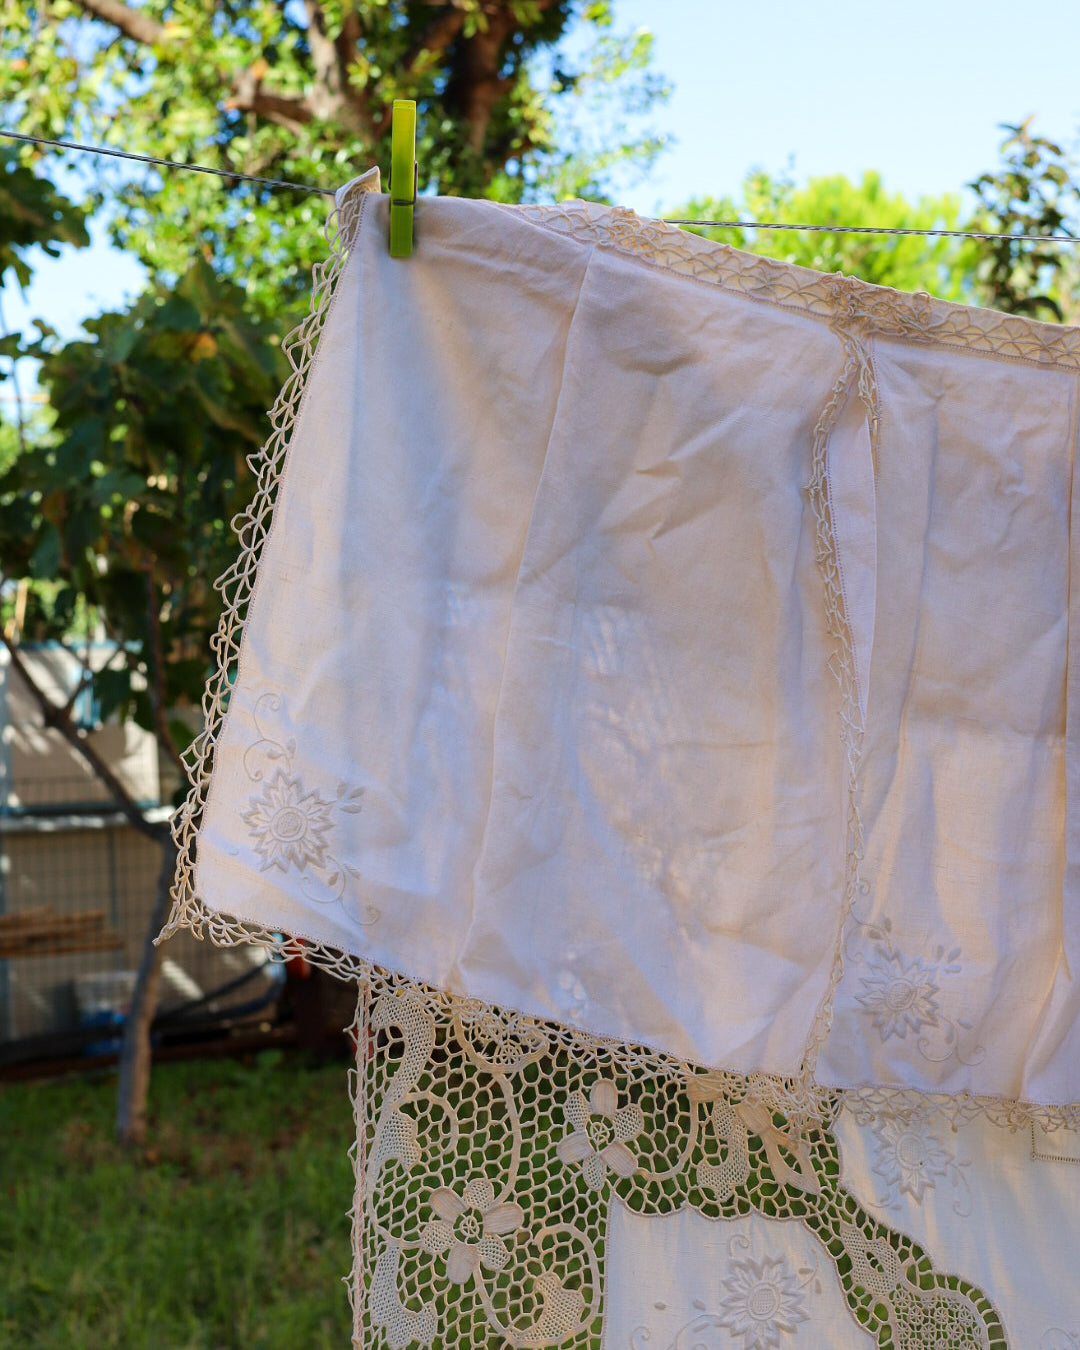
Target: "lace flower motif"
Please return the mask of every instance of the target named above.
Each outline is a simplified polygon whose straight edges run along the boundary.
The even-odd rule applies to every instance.
[[[521,1014],[501,1012],[480,1003],[462,1006],[456,1016],[456,1035],[467,1055],[486,1073],[513,1075],[526,1065],[540,1057],[548,1048],[548,1038],[542,1029],[531,1019]]]
[[[573,1131],[557,1144],[557,1156],[566,1164],[581,1162],[584,1178],[591,1189],[601,1189],[608,1167],[619,1177],[629,1178],[637,1169],[636,1157],[627,1146],[645,1128],[641,1108],[632,1102],[620,1109],[614,1084],[605,1078],[593,1082],[588,1102],[579,1089],[572,1092],[566,1101],[565,1115]]]
[[[750,1259],[733,1261],[728,1268],[729,1276],[721,1282],[725,1292],[717,1322],[735,1336],[743,1337],[743,1350],[775,1350],[780,1344],[780,1334],[795,1331],[799,1323],[809,1320],[796,1274],[789,1268],[786,1259],[765,1257],[760,1262]]]
[[[895,1035],[903,1040],[909,1030],[918,1033],[925,1026],[937,1026],[939,1009],[936,999],[938,987],[935,981],[938,966],[925,964],[917,955],[907,962],[892,946],[878,947],[870,966],[870,974],[860,980],[864,992],[856,995],[857,1000],[870,1014],[883,1042]]]
[[[421,1244],[435,1256],[447,1252],[446,1277],[453,1284],[464,1284],[475,1274],[481,1264],[493,1271],[501,1270],[509,1259],[509,1252],[501,1236],[515,1231],[524,1223],[524,1213],[518,1203],[507,1201],[496,1204],[492,1182],[484,1177],[476,1177],[466,1182],[460,1197],[450,1188],[439,1188],[432,1193],[429,1204],[438,1217],[429,1223],[421,1235]]]
[[[242,815],[262,859],[261,871],[275,866],[286,872],[291,864],[301,870],[310,864],[322,867],[326,861],[329,833],[333,825],[330,812],[333,803],[322,799],[317,791],[305,794],[300,780],[279,770],[260,795],[252,798],[248,809]]]

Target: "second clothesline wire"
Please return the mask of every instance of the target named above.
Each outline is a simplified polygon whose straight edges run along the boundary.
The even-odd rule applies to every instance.
[[[750,220],[707,220],[681,218],[662,218],[665,224],[703,228],[730,228],[787,230],[791,231],[966,238],[1048,243],[1080,243],[1080,236],[1068,234],[1034,234],[954,229],[770,222]],[[111,147],[98,146],[0,129],[0,137],[16,141],[129,160],[153,166],[208,174],[235,181],[249,182],[272,188],[304,191],[334,197],[335,189],[287,180],[269,178],[198,164],[155,157]]]

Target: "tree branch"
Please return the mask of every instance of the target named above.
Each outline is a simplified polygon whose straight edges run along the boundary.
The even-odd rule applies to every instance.
[[[13,644],[5,633],[0,632],[0,638],[9,653],[13,668],[23,681],[38,706],[45,728],[57,731],[81,756],[112,795],[117,806],[133,828],[157,843],[163,843],[170,835],[168,824],[157,824],[147,820],[130,794],[90,741],[88,735],[73,724],[69,713],[59,706],[53,703],[40,687],[28,669],[17,646]]]
[[[404,60],[404,66],[410,72],[414,70],[420,57],[428,52],[440,52],[446,49],[462,30],[465,18],[465,11],[455,5],[445,5],[441,14],[437,16],[408,51]]]
[[[92,681],[94,673],[88,662],[81,657],[65,644],[63,649],[70,654],[75,656],[82,668],[80,675],[71,693],[65,702],[58,710],[59,715],[70,716],[80,695]]]
[[[61,640],[62,649],[80,666],[81,673],[66,701],[57,708],[57,716],[69,716],[83,691],[91,685],[95,675],[108,670],[118,655],[127,656],[121,645],[116,643],[117,649],[109,657],[99,671],[95,671],[91,663],[88,647],[85,654],[79,652],[76,647]],[[13,635],[13,641],[18,642],[17,636]]]
[[[168,916],[171,886],[176,862],[176,849],[171,838],[162,839],[163,850],[153,904],[124,1033],[117,1101],[116,1131],[119,1142],[138,1146],[146,1141],[146,1112],[152,1056],[150,1029],[157,1007],[163,953],[154,943]]]
[[[262,87],[261,80],[266,71],[265,62],[257,64],[242,73],[234,81],[234,92],[224,105],[228,109],[253,113],[295,132],[316,115],[316,111],[306,99],[279,93]],[[90,15],[111,24],[123,35],[150,46],[165,36],[165,26],[119,0],[75,0]],[[328,44],[332,52],[334,44]]]
[[[319,0],[303,0],[308,22],[305,35],[311,56],[315,80],[313,94],[317,114],[324,119],[339,113],[344,103],[346,79],[334,41],[329,37],[326,27],[326,20]]]
[[[109,640],[113,643],[117,653],[121,655],[129,671],[140,678],[144,678],[145,674],[136,656],[130,652],[115,630],[110,624],[105,614],[99,609],[98,617]],[[112,664],[113,657],[110,657],[105,668]]]
[[[458,97],[463,116],[468,125],[468,146],[478,155],[482,153],[489,123],[495,104],[512,84],[512,79],[499,76],[501,54],[505,41],[516,25],[513,14],[508,11],[491,16],[486,30],[478,32],[463,43],[457,71]]]
[[[283,95],[262,87],[257,65],[242,72],[235,80],[233,93],[224,103],[225,109],[253,113],[293,131],[312,120],[315,113],[305,98]]]
[[[155,722],[155,730],[160,746],[175,765],[185,783],[189,781],[189,773],[181,758],[163,717],[159,721],[158,702],[152,692],[151,699]],[[129,671],[141,680],[146,678],[149,688],[154,689],[152,675],[149,679],[137,657],[130,652],[120,636],[102,614],[101,621],[107,636],[122,656]],[[152,613],[149,618],[152,637],[151,645],[155,661],[164,659],[161,655],[160,624],[156,625]],[[104,669],[112,663],[112,656]]]
[[[120,0],[75,0],[91,16],[111,24],[127,37],[148,45],[158,42],[164,35],[165,27],[141,11],[131,7]]]
[[[341,30],[336,38],[329,37],[326,18],[320,0],[303,0],[308,22],[304,34],[311,57],[314,79],[307,100],[314,117],[327,121],[339,118],[355,132],[372,131],[372,121],[366,94],[351,85],[348,78],[348,67],[361,32],[359,16],[354,12],[348,13],[343,18]]]
[[[148,558],[144,564],[147,587],[147,614],[151,641],[149,650],[152,658],[149,683],[150,695],[155,727],[159,744],[178,770],[182,783],[188,783],[188,773],[169,730],[165,710],[165,665],[159,609],[157,602],[153,564]]]
[[[371,106],[369,89],[354,86],[349,77],[349,67],[364,36],[363,23],[359,12],[354,9],[345,14],[340,32],[334,42],[341,78],[341,94],[349,114],[346,119],[355,131],[364,131],[374,139],[378,134]]]
[[[473,155],[483,156],[490,122],[497,102],[513,87],[515,74],[501,74],[506,47],[513,34],[529,24],[519,19],[514,6],[504,0],[493,0],[484,7],[486,23],[471,35],[458,42],[450,57],[451,69],[445,92],[445,100],[466,125],[466,142]],[[434,21],[408,59],[417,63],[425,50],[439,50],[450,45],[458,38],[461,26],[454,24],[455,13],[442,12]],[[535,10],[548,10],[556,0],[535,0]]]

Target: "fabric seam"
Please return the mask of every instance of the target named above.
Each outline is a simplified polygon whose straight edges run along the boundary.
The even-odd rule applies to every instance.
[[[259,481],[252,505],[233,522],[241,543],[240,555],[217,584],[226,600],[213,644],[217,665],[204,699],[205,727],[191,747],[192,787],[172,826],[179,852],[171,913],[157,943],[183,927],[224,947],[246,941],[269,948],[284,958],[297,955],[343,978],[365,980],[379,972],[374,963],[298,933],[288,936],[207,906],[196,891],[194,869],[198,831],[209,795],[214,747],[228,716],[229,662],[242,660],[244,632],[258,582],[258,565],[274,527],[274,511],[325,328],[362,223],[368,192],[346,193],[329,216],[326,229],[330,248],[327,262],[316,265],[310,313],[282,344],[293,368],[270,414],[274,430],[260,451],[249,459]],[[1064,1125],[1080,1128],[1080,1103],[1042,1104],[963,1092],[951,1094],[904,1088],[840,1089],[823,1087],[814,1077],[815,1056],[831,1024],[832,996],[839,978],[836,956],[829,990],[814,1019],[804,1055],[804,1067],[797,1078],[761,1073],[731,1075],[748,1084],[747,1092],[795,1119],[828,1120],[841,1100],[858,1102],[863,1112],[912,1110],[929,1103],[958,1120],[982,1114],[1013,1128],[1033,1120],[1051,1129]],[[841,308],[833,315],[799,311],[830,322],[844,343],[847,356],[843,372],[818,425],[824,450],[831,402],[851,393],[851,383],[861,371],[856,335],[867,336],[866,316]],[[841,940],[858,880],[861,834],[854,794],[858,746],[844,742],[849,764],[849,857],[853,857],[840,929]],[[827,486],[820,461],[807,488],[817,495],[819,562],[827,568],[833,540]],[[421,996],[439,1006],[466,1007],[483,1002],[435,990],[405,976]],[[842,691],[849,644],[841,593],[835,621]],[[584,1045],[627,1044],[615,1037],[591,1034],[563,1023]],[[849,293],[850,279],[813,274],[837,286],[839,298]],[[640,1053],[678,1061],[678,1057],[642,1047]],[[539,1025],[557,1019],[521,1014]],[[848,720],[847,728],[857,737],[862,731]]]
[[[498,204],[502,210],[518,212],[554,233],[592,233],[592,241],[652,270],[722,289],[726,293],[832,324],[841,312],[862,318],[866,334],[969,355],[988,357],[1041,368],[1080,369],[1080,327],[1041,324],[999,311],[943,300],[923,292],[905,292],[867,282],[840,272],[826,273],[733,248],[641,216],[623,207],[597,209],[590,203],[571,201],[555,206]],[[700,258],[708,273],[681,270],[675,258],[689,238],[703,245]],[[931,324],[937,309],[939,325],[962,316],[980,336],[983,344],[964,334],[935,332]],[[779,288],[781,274],[788,281],[786,292],[803,297],[797,304],[782,297]],[[1035,350],[1030,355],[1008,350],[1026,337]],[[758,289],[751,290],[736,284],[749,274]],[[889,311],[896,327],[884,326],[881,311]],[[1016,328],[1015,336],[993,330]],[[1058,355],[1051,348],[1065,348]],[[565,228],[553,222],[565,220]]]

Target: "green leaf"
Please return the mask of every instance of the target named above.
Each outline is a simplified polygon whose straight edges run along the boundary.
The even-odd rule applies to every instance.
[[[46,579],[55,577],[59,574],[61,562],[61,547],[59,533],[53,525],[45,524],[40,540],[34,549],[30,558],[29,575],[35,578]]]
[[[131,680],[131,672],[125,667],[114,665],[95,673],[93,680],[94,695],[100,709],[101,720],[105,722],[118,713],[122,716],[126,714],[132,697]]]
[[[161,306],[156,317],[161,327],[183,332],[190,332],[200,328],[200,314],[195,305],[179,294],[172,294]]]
[[[105,421],[102,415],[92,414],[74,422],[56,450],[56,464],[58,472],[64,478],[79,480],[84,483],[89,479],[93,462],[102,458],[104,451]]]

